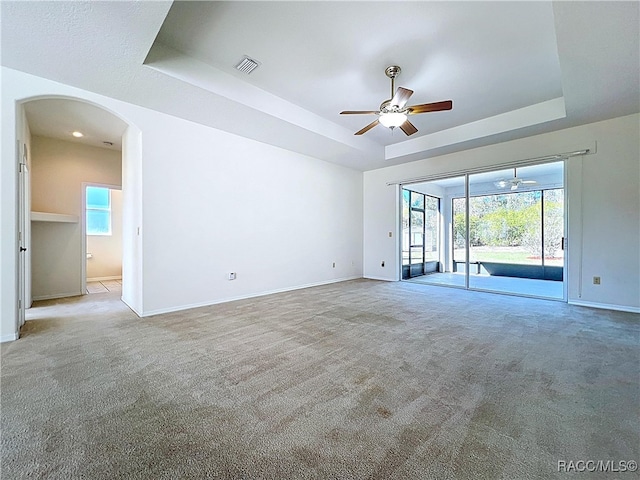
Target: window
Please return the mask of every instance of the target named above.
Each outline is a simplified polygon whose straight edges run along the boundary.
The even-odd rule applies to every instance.
[[[437,264],[427,266],[426,262],[439,262],[440,258],[439,251],[439,198],[430,196],[403,188],[403,240],[402,244],[403,252],[403,279],[412,276],[423,275],[437,270]]]
[[[111,197],[109,188],[89,186],[86,189],[86,231],[87,235],[111,235]]]

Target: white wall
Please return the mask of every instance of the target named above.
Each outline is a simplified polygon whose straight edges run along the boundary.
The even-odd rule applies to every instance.
[[[119,151],[85,145],[73,142],[37,136],[33,136],[32,141],[31,198],[33,211],[40,212],[73,215],[80,220],[76,223],[32,222],[32,283],[34,300],[53,298],[82,294],[84,289],[82,278],[82,264],[85,260],[82,255],[83,232],[81,218],[85,183],[117,185],[121,185],[121,155]]]
[[[82,212],[83,188],[83,183],[104,184],[120,186],[122,181],[121,155],[120,151],[86,145],[74,142],[38,136],[33,136],[32,143],[32,210],[41,212],[70,214],[79,216]]]
[[[144,289],[145,313],[154,313],[348,278],[361,277],[362,268],[362,173],[175,118],[163,115],[153,119],[159,126],[143,130],[144,146]],[[237,279],[229,282],[227,274],[236,271]]]
[[[34,301],[46,299],[66,297],[82,294],[81,268],[81,227],[79,222],[69,223],[35,221],[31,224],[32,238],[31,247],[32,255],[32,297]]]
[[[141,169],[142,147],[142,133],[137,126],[130,124],[122,138],[122,202],[123,206],[122,231],[122,300],[135,312],[140,316],[143,311],[143,283],[142,216],[142,174]]]
[[[397,186],[386,186],[389,182],[480,167],[499,165],[517,160],[590,148],[597,142],[597,154],[570,158],[567,169],[567,184],[569,228],[568,233],[568,296],[570,302],[640,311],[640,221],[638,213],[640,209],[640,116],[636,114],[610,120],[405,164],[366,172],[364,176],[364,277],[398,280],[399,274],[396,240],[388,238],[388,231],[397,231],[398,199]],[[592,284],[592,276],[602,276],[602,283],[599,287]],[[384,259],[386,267],[379,266]]]
[[[87,255],[86,266],[86,275],[87,281],[114,278],[121,278],[122,274],[122,191],[117,189],[110,189],[111,201],[111,235],[86,235],[86,251]]]
[[[187,121],[6,68],[2,68],[2,204],[0,221],[2,226],[2,279],[1,290],[2,334],[15,332],[15,166],[15,101],[37,96],[62,95],[93,102],[119,115],[133,126],[124,136],[123,157],[123,300],[137,312],[144,315],[362,276],[362,176],[360,172],[263,144]],[[237,280],[228,281],[227,273],[237,271]]]

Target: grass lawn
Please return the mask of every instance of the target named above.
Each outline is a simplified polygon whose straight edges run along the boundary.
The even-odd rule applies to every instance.
[[[470,262],[480,261],[517,264],[541,265],[541,258],[532,256],[532,253],[518,247],[471,247],[470,252]],[[563,266],[563,257],[557,257],[555,258],[545,258],[545,265],[552,266]],[[464,249],[456,249],[454,253],[455,260],[460,261],[464,260],[465,256]]]

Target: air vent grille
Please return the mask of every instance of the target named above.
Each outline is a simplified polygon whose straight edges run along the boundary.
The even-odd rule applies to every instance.
[[[257,61],[245,55],[242,60],[237,64],[235,68],[239,71],[244,73],[249,74],[259,66],[260,66],[260,62]]]

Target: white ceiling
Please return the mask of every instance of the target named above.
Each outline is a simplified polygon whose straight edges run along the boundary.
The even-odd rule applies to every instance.
[[[99,107],[83,102],[56,98],[58,99],[41,99],[32,101],[25,104],[25,109],[31,134],[41,136],[54,138],[87,145],[115,150],[122,150],[122,137],[127,127],[126,123],[114,115]],[[82,133],[84,137],[76,138],[71,134],[76,130]]]
[[[235,76],[239,82],[247,82],[355,132],[377,117],[338,117],[341,110],[376,110],[384,100],[391,98],[390,81],[384,74],[385,67],[398,64],[403,70],[395,85],[415,90],[410,105],[452,99],[456,108],[451,112],[424,114],[410,118],[422,133],[434,132],[563,96],[551,4],[546,2],[504,4],[497,8],[494,3],[430,2],[363,3],[357,2],[178,2],[173,5],[156,41]],[[380,127],[366,135],[382,145],[404,141],[406,135]],[[233,68],[245,54],[262,62],[260,67],[247,76]],[[401,20],[397,26],[389,21],[390,15]],[[484,19],[482,28],[477,27],[479,19]]]
[[[2,1],[2,64],[14,68],[322,159],[365,170],[629,114],[640,111],[639,2],[175,2],[20,2]],[[404,69],[396,84],[415,90],[409,104],[453,99],[454,110],[411,116],[419,132],[408,139],[399,131],[392,132],[380,126],[360,137],[352,134],[376,117],[338,115],[343,109],[374,110],[390,95],[390,85],[383,68],[395,63]],[[240,74],[233,67],[245,53],[263,63],[251,75]]]

